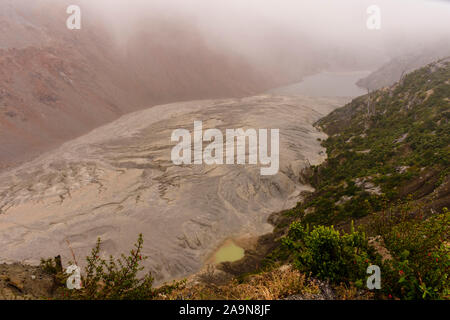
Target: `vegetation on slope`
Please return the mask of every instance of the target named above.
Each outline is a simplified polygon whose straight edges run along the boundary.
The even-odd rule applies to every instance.
[[[332,299],[361,298],[354,287],[339,286],[332,290],[327,283],[311,277],[291,266],[285,266],[269,270],[219,283],[214,278],[215,268],[202,275],[204,281],[187,284],[187,280],[178,281],[156,288],[152,287],[153,279],[150,273],[140,274],[143,269],[140,265],[147,258],[141,255],[143,239],[141,234],[134,248],[128,256],[122,255],[121,259],[116,259],[111,256],[108,261],[100,257],[101,253],[101,243],[99,239],[90,256],[86,257],[87,266],[81,276],[81,285],[79,289],[68,289],[67,284],[73,274],[66,273],[61,265],[60,257],[41,261],[41,269],[54,277],[54,289],[49,291],[46,296],[37,297],[42,299],[77,300],[191,300],[214,299],[227,300],[232,299],[243,300],[304,299]]]
[[[317,190],[295,208],[284,213],[293,221],[286,236],[280,241],[281,245],[266,259],[269,265],[281,261],[292,261],[303,270],[334,282],[347,282],[362,287],[365,278],[363,270],[369,264],[378,264],[382,270],[383,287],[378,297],[411,299],[424,298],[449,298],[449,256],[450,214],[447,209],[450,203],[449,190],[450,146],[450,81],[450,63],[448,59],[427,66],[410,74],[393,87],[382,89],[354,100],[346,106],[335,111],[317,123],[330,137],[322,143],[327,149],[328,159],[324,164],[312,168],[307,177]],[[347,232],[354,219],[360,230]],[[369,248],[369,241],[379,250],[375,252]],[[339,232],[331,225],[337,225]],[[280,224],[278,228],[288,228]],[[379,253],[389,253],[384,257]]]
[[[335,111],[317,123],[330,137],[322,144],[327,148],[328,160],[324,165],[313,168],[311,182],[317,191],[311,199],[303,204],[300,210],[311,212],[305,219],[323,223],[335,223],[345,219],[362,217],[370,213],[379,211],[388,203],[409,197],[415,200],[422,199],[431,194],[448,178],[450,163],[450,103],[449,99],[450,87],[450,74],[449,61],[430,65],[410,74],[400,83],[389,89],[380,90],[354,100],[348,105]],[[447,196],[446,201],[434,202],[434,211],[440,210],[450,202]],[[417,184],[418,179],[424,180],[422,184]]]

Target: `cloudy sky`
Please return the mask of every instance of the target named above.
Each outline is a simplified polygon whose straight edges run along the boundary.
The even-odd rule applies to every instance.
[[[97,0],[86,2],[85,6],[93,6],[100,16],[104,16],[110,22],[111,28],[118,37],[127,37],[133,33],[133,26],[138,22],[164,17],[178,21],[184,20],[198,27],[211,44],[230,46],[236,51],[251,56],[257,55],[269,47],[280,45],[276,41],[286,37],[291,43],[293,38],[299,39],[291,46],[301,46],[304,39],[314,43],[322,50],[332,50],[336,48],[368,55],[374,55],[385,58],[398,55],[405,51],[410,51],[433,42],[449,40],[450,20],[450,1],[416,0],[243,0],[128,0]],[[371,5],[378,5],[381,11],[381,30],[368,30],[366,23],[369,16],[366,10]]]

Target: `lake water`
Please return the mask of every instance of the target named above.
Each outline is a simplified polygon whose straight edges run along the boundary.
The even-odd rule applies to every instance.
[[[306,77],[301,82],[287,86],[274,89],[269,92],[284,95],[304,95],[316,97],[356,97],[367,93],[366,89],[361,88],[356,85],[356,82],[360,79],[365,77],[370,74],[370,71],[357,71],[353,72],[324,72],[314,75]]]
[[[244,256],[244,249],[236,245],[233,241],[229,240],[221,247],[219,249],[215,254],[214,257],[214,262],[217,264],[223,262],[233,262],[242,259]]]

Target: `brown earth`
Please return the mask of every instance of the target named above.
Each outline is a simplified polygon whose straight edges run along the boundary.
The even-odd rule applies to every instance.
[[[0,300],[29,300],[44,299],[52,297],[54,293],[54,281],[52,276],[44,272],[41,268],[32,266],[24,265],[17,263],[12,264],[0,264]]]

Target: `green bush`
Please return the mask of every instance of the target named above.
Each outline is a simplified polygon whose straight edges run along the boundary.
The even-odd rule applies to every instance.
[[[289,233],[283,240],[283,245],[289,250],[294,253],[295,266],[303,272],[309,272],[319,278],[329,280],[333,282],[354,281],[362,285],[362,281],[366,276],[366,270],[371,260],[374,256],[370,252],[365,234],[361,232],[355,232],[352,227],[351,233],[347,234],[342,234],[332,226],[316,226],[310,232],[308,227],[303,227],[300,222],[295,222],[291,225]]]
[[[40,268],[45,272],[52,275],[55,275],[62,272],[61,256],[58,256],[54,258],[45,259],[41,259],[40,264]]]
[[[140,264],[148,257],[142,256],[143,237],[141,233],[134,248],[127,257],[123,253],[121,258],[116,259],[111,256],[108,261],[100,257],[101,245],[101,240],[98,239],[96,247],[92,249],[91,255],[86,258],[87,262],[84,275],[82,275],[82,289],[78,290],[74,290],[64,289],[63,296],[69,299],[92,300],[137,300],[150,299],[154,297],[156,293],[152,288],[153,278],[150,273],[146,274],[142,277],[138,277],[138,273],[144,269]]]
[[[384,233],[385,245],[394,257],[383,265],[383,290],[388,294],[405,299],[450,299],[450,281],[449,277],[450,259],[450,213],[444,207],[444,213],[425,220],[418,219],[408,220],[397,224]]]

